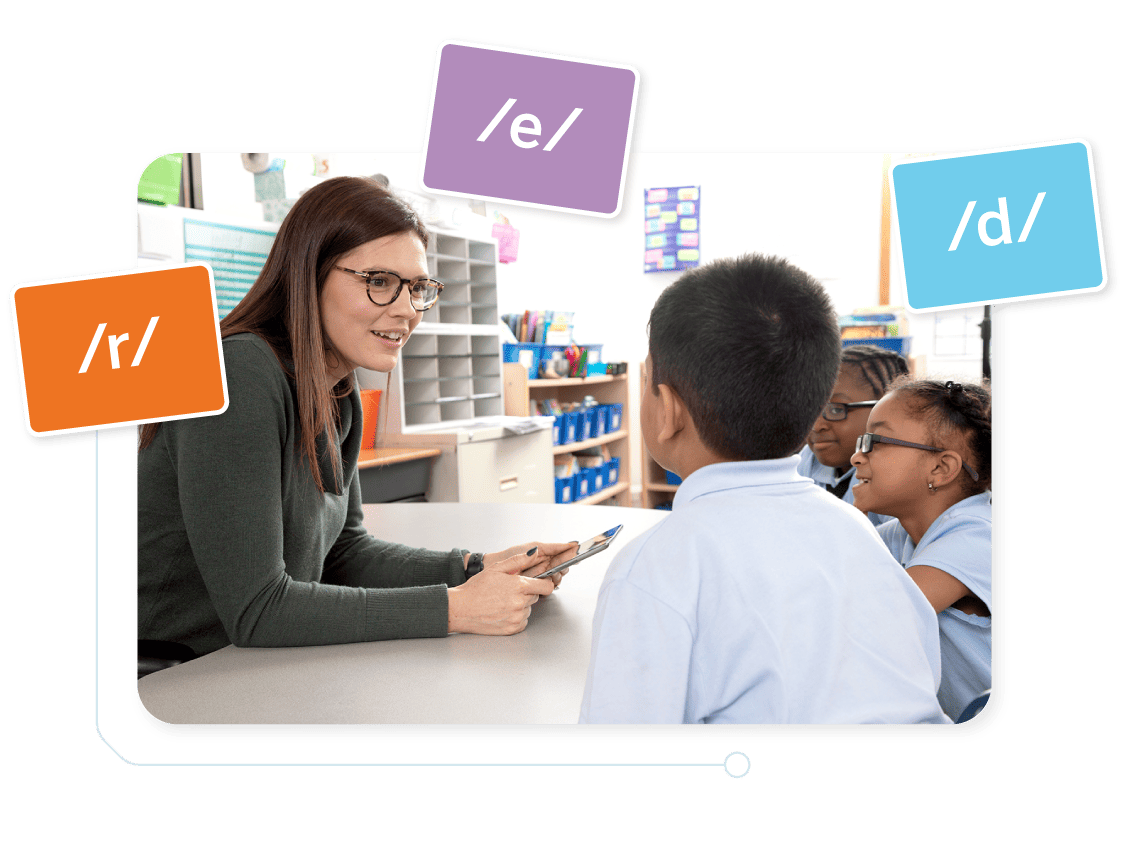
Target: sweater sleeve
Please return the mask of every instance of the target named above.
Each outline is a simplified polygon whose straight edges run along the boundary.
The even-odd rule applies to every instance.
[[[456,586],[465,581],[464,550],[444,552],[415,548],[379,540],[368,533],[362,522],[363,516],[358,470],[352,472],[348,490],[348,511],[344,527],[325,560],[323,581],[330,583],[356,587],[377,588],[404,587],[437,584]]]
[[[286,378],[273,356],[261,343],[229,342],[225,347],[229,406],[224,414],[166,423],[162,428],[170,459],[175,468],[183,520],[191,550],[211,601],[230,640],[238,646],[296,646],[447,635],[448,605],[446,588],[433,570],[435,584],[424,587],[389,587],[377,590],[328,584],[315,580],[321,576],[322,564],[286,564],[284,556],[285,542],[282,478],[287,451],[287,437],[296,427]],[[336,560],[349,561],[360,556],[354,541],[345,540]],[[358,507],[350,505],[346,527],[354,529]],[[314,580],[299,580],[293,576],[311,576]]]

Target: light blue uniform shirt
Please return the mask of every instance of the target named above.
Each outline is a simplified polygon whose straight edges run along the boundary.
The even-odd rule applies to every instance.
[[[991,492],[986,492],[965,499],[950,507],[928,528],[916,547],[897,519],[880,526],[878,531],[893,555],[903,567],[926,565],[939,569],[958,579],[991,611],[992,523]],[[949,607],[937,615],[941,636],[942,678],[938,696],[943,709],[952,719],[957,719],[967,704],[991,686],[991,618],[971,614]]]
[[[842,500],[846,503],[854,506],[855,467],[851,467],[842,475],[837,478],[834,468],[828,467],[818,461],[810,447],[805,445],[798,455],[799,461],[797,470],[800,475],[810,478],[815,482],[823,486],[835,486],[846,477],[850,481],[848,488],[843,495]],[[869,511],[867,516],[874,526],[878,526],[894,518]]]
[[[796,471],[797,457],[782,459],[709,465],[691,474],[677,490],[671,515],[624,546],[608,568],[596,605],[591,656],[580,717],[586,723],[892,723],[947,722],[935,698],[941,670],[937,617],[920,590],[890,556],[869,521]]]

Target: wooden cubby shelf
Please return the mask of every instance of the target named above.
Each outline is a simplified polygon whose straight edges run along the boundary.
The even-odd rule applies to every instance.
[[[611,376],[601,375],[579,379],[575,378],[529,379],[527,368],[517,363],[507,363],[503,365],[505,414],[512,416],[530,416],[536,413],[534,403],[553,398],[564,404],[580,402],[589,394],[600,404],[622,404],[621,429],[591,439],[555,446],[551,449],[555,456],[605,445],[611,457],[620,459],[618,480],[615,484],[573,504],[589,505],[611,503],[631,507],[630,444],[632,439],[629,431],[628,374]]]

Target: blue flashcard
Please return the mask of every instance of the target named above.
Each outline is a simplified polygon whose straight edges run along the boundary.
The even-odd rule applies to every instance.
[[[1105,265],[1091,153],[1083,140],[900,163],[891,168],[890,181],[909,308],[916,310],[930,310],[1099,290],[1105,283]]]

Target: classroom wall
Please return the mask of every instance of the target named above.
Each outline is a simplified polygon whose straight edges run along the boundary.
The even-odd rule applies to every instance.
[[[878,303],[882,153],[709,153],[705,155],[633,151],[621,211],[614,219],[488,202],[487,217],[469,214],[467,200],[433,196],[433,209],[448,227],[454,223],[488,234],[494,210],[504,214],[520,232],[518,261],[499,268],[499,313],[549,309],[574,311],[578,343],[602,343],[604,360],[628,362],[636,379],[647,351],[646,319],[660,291],[678,277],[678,272],[643,273],[644,188],[685,185],[701,185],[700,246],[702,261],[756,251],[783,256],[824,282],[839,313]],[[920,355],[927,371],[978,379],[980,375],[980,347],[952,342],[952,331],[979,333],[980,307],[964,311],[910,315],[914,355]],[[245,171],[237,154],[202,154],[204,208],[210,213],[250,220],[261,220],[261,206],[253,201],[253,175]],[[329,175],[384,173],[397,189],[421,193],[421,154],[402,153],[329,154]],[[307,153],[270,154],[286,160],[286,193],[292,198],[322,178],[313,175],[313,157]],[[639,406],[635,379],[631,387],[634,488],[640,488]],[[905,304],[901,271],[892,264],[891,304]]]

